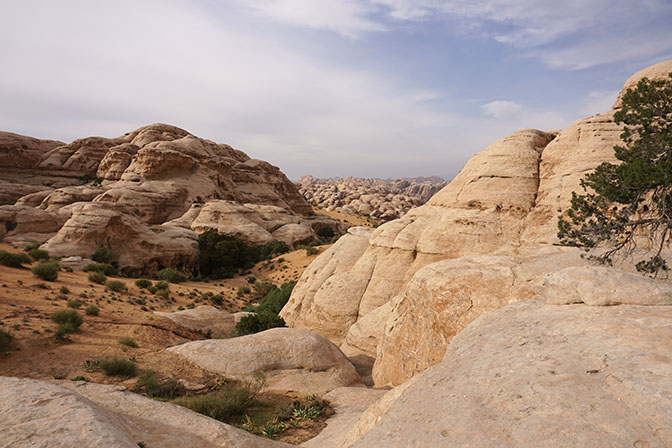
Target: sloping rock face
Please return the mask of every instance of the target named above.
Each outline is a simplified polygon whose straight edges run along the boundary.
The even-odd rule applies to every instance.
[[[73,447],[120,447],[137,448],[142,441],[146,446],[203,448],[210,447],[286,447],[291,446],[259,437],[188,410],[167,403],[163,403],[125,391],[121,387],[68,381],[59,384],[23,378],[0,377],[0,446],[9,448],[40,447],[68,448]]]
[[[672,307],[627,305],[604,307],[581,305],[548,305],[536,300],[517,302],[478,319],[453,338],[442,362],[415,377],[389,406],[380,406],[378,416],[365,415],[352,430],[361,436],[351,447],[402,447],[415,446],[438,447],[491,446],[586,447],[641,446],[661,448],[672,445],[672,365],[668,348],[672,342]]]
[[[315,394],[322,395],[338,387],[363,384],[354,367],[337,347],[325,338],[302,330],[287,328],[274,328],[263,332],[235,338],[196,341],[169,348],[168,351],[178,354],[206,369],[233,378],[250,380],[258,372],[263,372],[266,379],[266,390],[281,392],[295,391],[304,394]]]
[[[534,297],[543,287],[544,275],[553,270],[586,264],[578,250],[557,247],[557,222],[561,211],[568,208],[573,191],[581,191],[580,182],[584,175],[604,161],[614,161],[613,146],[620,143],[621,128],[613,123],[613,111],[579,120],[565,130],[550,132],[523,130],[499,140],[470,159],[458,176],[422,206],[411,210],[403,217],[380,226],[371,234],[365,247],[360,236],[347,234],[338,242],[344,247],[351,245],[358,249],[345,252],[342,260],[338,252],[321,254],[303,274],[281,315],[290,326],[308,329],[322,334],[341,346],[348,355],[374,357],[373,379],[376,385],[400,384],[440,360],[450,339],[476,318],[516,300]],[[627,82],[631,85],[643,76],[657,77],[672,70],[671,60],[637,74]]]
[[[46,248],[60,255],[75,256],[91,256],[90,247],[96,249],[124,236],[118,225],[111,225],[110,220],[122,223],[130,232],[126,244],[113,248],[120,252],[135,246],[156,246],[158,240],[169,247],[172,254],[157,261],[160,267],[178,267],[172,260],[187,266],[193,263],[182,260],[195,257],[192,245],[179,244],[185,250],[175,257],[176,246],[168,238],[177,234],[192,240],[197,233],[212,229],[242,238],[251,244],[264,244],[277,239],[291,246],[313,240],[319,228],[326,226],[342,231],[342,225],[335,220],[316,216],[296,188],[279,169],[263,161],[251,159],[244,153],[229,146],[196,137],[184,130],[168,125],[156,124],[144,127],[115,138],[90,137],[66,144],[0,132],[0,188],[0,203],[13,207],[32,207],[51,218],[40,217],[40,222],[50,222],[45,227],[30,231],[10,220],[8,208],[0,217],[5,239],[16,244],[48,241]],[[158,255],[152,253],[145,260],[141,251],[134,254],[119,253],[122,267],[135,270],[144,263],[153,268]],[[95,219],[93,210],[106,217],[112,215],[117,218]],[[22,209],[14,209],[14,215],[24,213]],[[53,222],[60,222],[61,226],[54,228]]]
[[[229,337],[235,326],[243,317],[254,314],[250,312],[243,312],[233,313],[223,312],[214,307],[206,305],[180,311],[172,312],[160,312],[156,311],[153,313],[167,318],[182,326],[191,330],[205,333],[210,332],[213,337]]]
[[[348,177],[336,179],[319,179],[307,174],[301,178],[297,183],[303,196],[308,201],[319,207],[332,211],[337,211],[349,214],[357,214],[370,216],[375,219],[386,221],[398,218],[414,207],[424,204],[437,192],[448,183],[437,176],[390,180]]]

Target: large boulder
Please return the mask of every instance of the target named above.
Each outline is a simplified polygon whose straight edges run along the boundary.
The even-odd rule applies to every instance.
[[[24,378],[0,377],[0,446],[9,448],[48,447],[52,448],[89,447],[102,447],[137,448],[141,442],[148,447],[182,448],[187,446],[196,448],[217,447],[255,448],[288,447],[288,445],[259,437],[183,408],[167,403],[162,403],[124,390],[116,386],[66,381],[58,384]]]
[[[515,303],[477,319],[451,340],[442,362],[419,375],[391,403],[378,407],[378,416],[364,415],[366,420],[357,425],[359,438],[351,447],[455,447],[476,446],[603,447],[626,446],[660,448],[672,445],[672,366],[668,350],[672,341],[672,307],[626,305],[606,307],[579,305],[547,305],[535,299]]]
[[[267,390],[282,392],[292,391],[304,394],[323,394],[338,387],[357,385],[361,385],[362,381],[354,367],[337,347],[325,338],[302,330],[287,328],[274,328],[260,333],[229,339],[223,339],[196,341],[169,348],[168,351],[178,354],[205,369],[232,378],[250,380],[259,372],[264,372]]]
[[[180,311],[172,312],[163,312],[155,311],[154,313],[158,315],[169,319],[181,326],[191,330],[203,333],[209,333],[213,337],[229,337],[238,322],[244,317],[254,314],[250,312],[227,313],[211,306],[206,305]]]

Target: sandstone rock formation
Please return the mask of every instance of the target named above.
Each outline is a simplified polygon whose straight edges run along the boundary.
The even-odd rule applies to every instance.
[[[473,320],[513,301],[534,297],[542,291],[545,274],[553,270],[586,264],[576,249],[555,247],[558,217],[568,206],[573,191],[580,191],[580,179],[603,161],[614,161],[613,146],[619,143],[620,127],[613,123],[613,111],[579,120],[565,130],[549,132],[523,130],[501,139],[471,158],[456,178],[423,205],[411,210],[403,217],[380,226],[370,236],[366,245],[353,230],[339,241],[340,247],[354,247],[342,253],[326,251],[305,271],[281,314],[289,326],[308,329],[323,335],[338,344],[350,356],[364,356],[375,360],[372,377],[376,385],[398,385],[440,360],[450,339]],[[637,74],[627,82],[631,85],[644,75],[654,77],[672,71],[672,61],[667,61]]]
[[[140,442],[149,447],[181,448],[186,446],[195,448],[218,447],[245,447],[254,448],[291,446],[259,437],[183,408],[167,403],[163,403],[132,393],[123,391],[121,387],[79,382],[64,381],[58,384],[30,379],[0,377],[0,446],[9,448],[40,447],[69,448],[74,447],[118,447],[137,448]]]
[[[255,313],[245,312],[231,313],[223,312],[216,308],[211,306],[206,305],[180,311],[172,312],[153,312],[156,314],[169,319],[182,326],[191,330],[206,333],[210,333],[212,337],[229,337],[236,324],[244,317]]]
[[[211,229],[243,238],[252,244],[264,244],[277,238],[291,246],[313,240],[319,228],[326,226],[342,231],[341,224],[330,218],[316,216],[296,188],[279,169],[263,161],[251,159],[244,153],[229,146],[196,137],[181,129],[169,125],[157,124],[143,127],[116,138],[89,137],[66,144],[0,132],[0,188],[0,206],[5,204],[0,215],[1,236],[15,244],[41,243],[47,241],[45,248],[58,255],[90,257],[92,250],[114,244],[124,270],[135,272],[141,269],[153,274],[157,267],[176,267],[185,270],[193,268],[196,255],[193,243],[198,233]],[[30,226],[22,218],[33,208]],[[157,253],[154,248],[166,245],[167,255]],[[147,251],[130,250],[140,247]]]
[[[255,373],[263,372],[266,379],[266,390],[281,392],[294,391],[303,394],[315,394],[322,395],[338,387],[360,385],[361,379],[350,362],[336,346],[323,337],[301,330],[289,328],[274,328],[263,332],[235,338],[195,341],[166,349],[182,356],[207,370],[232,378],[249,380],[254,378]]]
[[[348,214],[357,214],[369,216],[375,219],[383,221],[399,218],[412,208],[423,204],[447,184],[444,180],[436,176],[415,178],[407,178],[392,180],[347,177],[334,179],[318,179],[310,175],[305,175],[297,183],[303,196],[316,206],[331,211],[338,211]]]
[[[508,447],[535,446],[544,447],[584,447],[641,446],[661,448],[672,445],[672,366],[667,348],[672,341],[672,307],[624,305],[608,307],[596,307],[584,305],[546,305],[535,300],[515,303],[478,319],[453,338],[442,362],[419,375],[377,416],[368,415],[352,429],[362,435],[351,447],[403,447],[414,446],[437,447],[489,446]]]

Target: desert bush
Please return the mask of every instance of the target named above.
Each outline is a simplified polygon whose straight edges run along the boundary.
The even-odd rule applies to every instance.
[[[156,286],[151,285],[147,287],[147,291],[152,294],[154,294],[159,290],[156,287]]]
[[[305,250],[307,256],[311,256],[319,254],[318,253],[318,249],[314,247],[306,247]]]
[[[252,284],[256,283],[257,280],[256,277],[252,276],[250,276],[246,278],[247,283]]]
[[[132,361],[126,358],[111,358],[109,359],[100,360],[98,364],[99,368],[108,376],[113,376],[132,377],[137,375],[137,365]]]
[[[157,398],[171,399],[182,396],[187,392],[184,385],[175,379],[169,379],[164,382],[160,381],[155,371],[151,370],[142,370],[139,375],[137,383],[137,387],[145,392],[152,397]]]
[[[95,272],[91,272],[88,276],[88,281],[95,283],[102,284],[106,282],[107,278],[103,272],[97,271],[93,271]]]
[[[227,381],[221,385],[219,389],[212,393],[204,395],[178,398],[174,403],[188,408],[194,411],[218,420],[231,423],[245,414],[250,407],[254,403],[256,395],[259,391],[263,383],[255,384]]]
[[[0,330],[0,352],[8,350],[10,345],[14,339],[14,338],[12,334],[3,330]]]
[[[260,312],[267,311],[278,315],[279,313],[288,301],[292,291],[296,284],[296,281],[284,283],[280,288],[274,286],[261,301],[255,310],[255,311]]]
[[[123,345],[134,348],[138,348],[139,347],[138,345],[133,338],[129,337],[123,337],[118,340],[118,342],[122,345]]]
[[[113,249],[101,247],[92,254],[91,259],[99,263],[106,263],[110,264],[116,261],[118,257],[112,250]]]
[[[334,231],[331,227],[327,226],[321,228],[316,231],[317,235],[324,240],[329,240],[335,236],[335,232]]]
[[[10,267],[21,268],[22,264],[26,264],[31,263],[31,258],[24,253],[10,253],[0,249],[0,264]]]
[[[155,287],[159,290],[169,290],[169,285],[167,282],[163,281],[160,281],[155,283]]]
[[[166,268],[158,271],[158,277],[163,280],[167,281],[171,283],[180,283],[186,281],[186,277],[181,273],[170,268]]]
[[[152,282],[146,279],[139,279],[135,281],[135,285],[140,288],[143,289],[150,287],[152,284]]]
[[[284,319],[276,314],[268,311],[263,311],[256,314],[245,316],[236,324],[234,332],[237,336],[241,336],[260,332],[271,328],[282,327],[286,326]]]
[[[221,306],[223,303],[223,296],[219,294],[215,294],[217,295],[210,296],[210,301],[214,304],[218,306]]]
[[[65,286],[61,286],[59,290],[60,293],[63,294],[69,294],[70,292],[70,290]]]
[[[156,296],[166,299],[170,298],[169,297],[169,291],[166,289],[156,290]]]
[[[54,261],[44,261],[33,267],[31,271],[35,276],[43,280],[48,281],[54,281],[57,279],[60,266],[58,262]]]
[[[85,314],[87,315],[98,316],[99,314],[99,309],[97,306],[93,305],[89,305],[85,310]]]
[[[52,320],[58,324],[56,335],[61,338],[65,336],[66,334],[77,331],[83,322],[83,318],[78,312],[73,309],[67,309],[63,310],[60,310],[52,314]]]
[[[106,288],[109,290],[116,292],[126,291],[127,287],[125,283],[121,281],[115,280],[108,280],[105,284]]]
[[[270,291],[277,287],[273,283],[269,282],[256,282],[254,285],[254,294],[255,298],[261,299],[267,295]]]
[[[77,299],[70,299],[72,300],[68,300],[67,305],[70,308],[74,309],[78,309],[85,303]]]
[[[34,261],[43,260],[48,260],[49,258],[49,253],[46,251],[35,248],[35,249],[28,250],[27,253]]]
[[[101,272],[107,276],[113,276],[117,274],[117,269],[112,265],[108,263],[93,263],[85,266],[83,271],[88,272]]]

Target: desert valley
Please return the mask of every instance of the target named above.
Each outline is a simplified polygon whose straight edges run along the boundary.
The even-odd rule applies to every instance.
[[[320,448],[371,447],[672,447],[672,289],[665,266],[654,279],[636,271],[651,248],[643,244],[609,264],[596,264],[583,248],[559,243],[558,222],[567,213],[585,175],[604,162],[617,162],[613,147],[621,143],[622,126],[613,118],[624,106],[624,93],[642,80],[667,81],[672,65],[672,59],[641,70],[628,79],[612,109],[578,120],[563,130],[520,129],[475,154],[449,183],[439,178],[389,180],[304,177],[295,185],[280,169],[232,147],[198,137],[166,123],[145,126],[115,138],[89,137],[67,143],[2,132],[0,141],[0,447],[274,447],[297,445]],[[664,235],[659,257],[669,259],[669,241]]]

